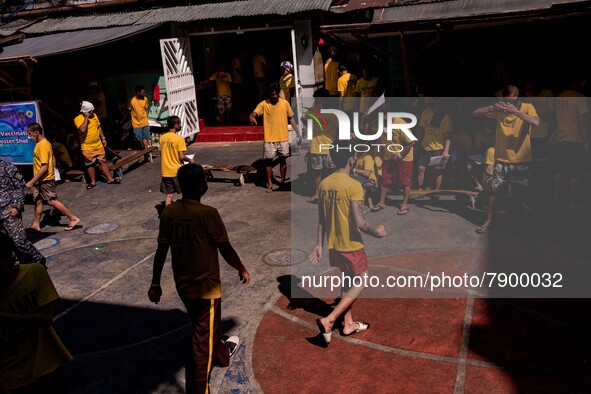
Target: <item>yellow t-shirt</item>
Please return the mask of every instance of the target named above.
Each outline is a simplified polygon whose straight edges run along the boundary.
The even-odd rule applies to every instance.
[[[4,322],[0,326],[0,379],[1,385],[10,390],[34,383],[41,377],[56,370],[60,366],[73,359],[61,341],[52,327],[32,327]],[[45,268],[40,264],[21,264],[17,276],[4,292],[0,293],[0,312],[23,315],[35,313],[39,308],[59,299],[57,292]]]
[[[363,247],[361,234],[359,230],[356,226],[351,215],[350,205],[352,201],[363,201],[363,189],[360,183],[347,174],[339,172],[335,172],[322,180],[319,187],[320,205],[320,220],[324,225],[324,229],[327,235],[327,248],[336,250],[342,252],[351,252],[359,250]]]
[[[136,96],[131,98],[128,106],[128,110],[131,111],[131,122],[133,128],[139,128],[144,127],[149,125],[148,116],[147,111],[149,107],[148,98],[146,97],[142,100],[138,100]]]
[[[323,145],[332,144],[336,137],[338,130],[338,126],[336,116],[331,114],[322,114],[318,111],[311,109],[302,118],[307,119],[311,118],[313,121],[313,137],[310,146],[310,153],[317,155],[326,155],[330,153],[325,147],[321,152],[320,147]]]
[[[424,150],[428,151],[443,150],[445,142],[445,133],[451,133],[452,128],[450,115],[446,113],[443,117],[439,125],[431,125],[431,121],[435,113],[432,109],[426,108],[422,113],[418,125],[424,128],[424,135],[420,145]]]
[[[254,111],[258,116],[263,116],[264,136],[264,142],[277,142],[288,141],[289,137],[288,124],[288,119],[294,115],[290,105],[286,100],[279,98],[278,102],[275,105],[271,104],[270,100],[264,100],[258,104]]]
[[[54,159],[52,147],[50,142],[45,138],[37,143],[34,149],[33,158],[34,165],[33,166],[33,173],[36,174],[39,170],[42,164],[47,164],[48,168],[43,178],[38,182],[46,181],[55,180],[54,167]]]
[[[556,100],[556,129],[554,142],[566,142],[583,143],[582,134],[588,130],[582,130],[581,117],[588,113],[587,98],[583,95],[575,91],[567,90],[559,94]]]
[[[226,72],[218,71],[209,76],[209,80],[216,82],[217,96],[231,96],[231,86],[232,78],[230,74]]]
[[[257,78],[264,78],[266,77],[266,73],[264,65],[267,63],[266,58],[264,55],[258,54],[253,57],[253,65],[254,77]]]
[[[354,74],[348,73],[338,78],[338,88],[339,94],[343,91],[343,110],[348,111],[355,109],[355,99],[347,99],[355,96],[355,90],[357,82],[357,78]]]
[[[291,93],[290,89],[295,88],[295,83],[294,76],[291,74],[287,74],[283,76],[282,76],[279,81],[281,90],[280,93],[280,98],[286,99],[285,100],[289,103],[291,103]]]
[[[220,270],[217,245],[229,241],[226,229],[217,209],[194,200],[181,199],[165,207],[161,215],[158,243],[166,243],[170,246],[174,279],[179,296],[183,299],[194,299],[198,298],[209,299],[221,298],[221,291]]]
[[[555,103],[556,98],[553,92],[549,89],[544,89],[535,97],[531,98],[533,104],[535,108],[541,119],[540,126],[536,127],[532,125],[531,132],[531,138],[546,138],[549,133],[549,123],[546,115],[554,111]]]
[[[383,160],[389,160],[393,158],[397,153],[392,152],[386,148],[393,144],[397,144],[401,145],[405,147],[413,141],[406,134],[399,129],[394,129],[392,132],[392,140],[388,142],[386,132],[383,133],[381,143],[385,144],[383,155]],[[413,161],[414,156],[413,155],[414,147],[411,147],[408,153],[403,157],[403,161]],[[407,124],[407,122],[400,118],[394,118],[393,123],[398,124]],[[397,150],[401,147],[398,146],[390,148],[393,150]],[[384,127],[386,127],[386,121],[384,121]]]
[[[339,73],[338,68],[340,62],[332,61],[332,59],[328,59],[324,65],[325,75],[325,88],[329,91],[330,95],[338,95],[338,85],[337,87],[339,77]]]
[[[179,157],[179,152],[185,152],[187,149],[185,141],[183,137],[173,132],[167,132],[161,135],[159,142],[159,150],[161,153],[161,173],[162,177],[176,177],[178,170],[183,164]]]
[[[355,167],[356,169],[365,170],[370,170],[370,175],[368,179],[369,180],[377,184],[377,178],[375,172],[375,161],[370,152],[364,154],[359,158],[357,160]]]
[[[497,127],[495,143],[495,160],[508,163],[524,163],[532,160],[530,135],[531,129],[530,124],[526,123],[515,115],[506,115],[502,113],[497,113]],[[520,111],[531,116],[537,117],[537,113],[533,105],[528,103],[522,103]],[[525,127],[525,132],[521,132],[522,127]]]
[[[359,113],[365,113],[367,109],[372,105],[371,97],[374,97],[376,92],[375,91],[378,81],[378,77],[373,77],[368,80],[361,78],[357,81],[355,91],[361,97],[360,104]]]
[[[99,132],[100,122],[97,115],[93,117],[88,119],[87,131],[84,133],[80,133],[81,150],[86,151],[94,151],[103,148]],[[80,127],[84,121],[84,116],[80,113],[74,120],[76,128]]]

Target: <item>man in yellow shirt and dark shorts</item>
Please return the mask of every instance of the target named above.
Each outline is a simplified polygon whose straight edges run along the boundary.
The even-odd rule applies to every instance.
[[[56,209],[68,217],[69,223],[64,230],[69,231],[75,229],[81,220],[76,216],[62,203],[57,198],[54,169],[54,157],[51,143],[45,138],[43,130],[40,124],[36,123],[32,123],[27,127],[28,138],[32,141],[36,142],[33,155],[33,171],[34,175],[32,179],[26,183],[26,187],[33,190],[33,197],[35,204],[35,209],[34,220],[31,228],[36,231],[41,231],[40,223],[43,212],[43,201],[47,201],[47,204]]]
[[[182,129],[180,117],[176,116],[172,116],[168,118],[167,123],[169,130],[160,137],[159,148],[161,155],[161,172],[162,178],[160,191],[166,195],[165,200],[165,206],[169,205],[172,201],[173,193],[181,193],[180,187],[178,183],[177,176],[178,169],[183,165],[183,162],[194,163],[194,160],[185,155],[187,148],[184,138],[177,133]]]
[[[299,140],[301,143],[302,137],[300,132],[291,107],[287,101],[279,97],[281,90],[279,84],[273,83],[269,89],[269,99],[260,102],[249,117],[251,124],[257,125],[256,116],[263,116],[264,138],[264,149],[263,158],[266,162],[267,184],[267,193],[273,192],[273,178],[272,163],[275,158],[279,156],[280,169],[281,177],[280,190],[284,188],[286,176],[286,160],[290,153],[289,133],[287,121],[289,121]]]
[[[473,112],[474,116],[489,116],[494,114],[497,122],[495,146],[495,161],[491,185],[491,193],[488,204],[486,221],[475,231],[480,234],[486,234],[491,226],[496,208],[495,204],[498,194],[509,187],[513,202],[512,207],[521,211],[525,190],[529,185],[530,170],[529,165],[532,159],[531,144],[530,136],[531,132],[531,126],[539,126],[540,120],[535,109],[532,104],[522,102],[518,99],[519,91],[515,85],[509,85],[503,89],[503,98],[493,105],[478,108]]]
[[[309,258],[311,264],[318,264],[322,258],[324,241],[326,237],[330,265],[339,268],[344,275],[351,278],[365,274],[368,270],[368,264],[360,231],[382,239],[386,234],[383,225],[374,228],[368,224],[362,214],[364,194],[361,184],[349,175],[357,160],[355,152],[347,147],[335,143],[335,148],[331,153],[332,161],[336,167],[336,171],[320,182],[319,220],[317,230],[317,243]],[[326,345],[330,343],[334,323],[340,316],[344,314],[342,334],[346,336],[365,331],[369,328],[369,324],[354,320],[352,316],[352,305],[363,290],[363,286],[353,287],[348,288],[342,287],[342,298],[332,312],[326,317],[316,321]]]

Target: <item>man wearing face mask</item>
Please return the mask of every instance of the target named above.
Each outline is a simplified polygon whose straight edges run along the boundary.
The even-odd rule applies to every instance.
[[[273,160],[278,156],[279,157],[281,178],[280,189],[283,189],[286,176],[286,160],[290,153],[289,134],[287,121],[289,121],[293,129],[296,133],[299,141],[301,144],[302,137],[289,102],[279,97],[281,89],[279,85],[275,83],[270,85],[269,94],[269,99],[260,102],[255,109],[249,116],[250,124],[257,125],[256,116],[263,116],[264,138],[264,151],[263,158],[266,162],[267,186],[267,193],[273,192],[273,185],[272,178],[273,174],[272,167]]]
[[[476,109],[473,113],[474,116],[494,116],[497,123],[495,145],[495,161],[491,184],[491,194],[489,198],[487,218],[483,225],[477,228],[476,232],[480,234],[486,234],[492,224],[497,196],[500,192],[510,187],[512,198],[512,207],[516,209],[522,209],[522,203],[526,189],[529,184],[529,164],[532,159],[531,142],[530,138],[531,132],[531,126],[539,126],[540,120],[535,108],[532,104],[522,102],[518,99],[519,91],[515,85],[508,85],[503,91],[503,98],[494,104]]]

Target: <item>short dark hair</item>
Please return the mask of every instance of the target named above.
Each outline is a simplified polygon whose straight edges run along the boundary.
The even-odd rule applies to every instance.
[[[335,165],[336,169],[341,169],[345,167],[349,159],[355,156],[356,152],[354,151],[354,147],[350,141],[348,144],[343,141],[335,141],[333,149],[332,148],[330,152],[331,162]]]
[[[330,93],[327,89],[323,88],[319,88],[313,93],[313,97],[330,97]]]
[[[30,131],[39,133],[40,135],[44,135],[43,129],[41,125],[40,124],[35,122],[28,125],[27,129]]]
[[[136,85],[135,90],[136,94],[137,93],[142,90],[145,90],[145,87],[142,85]]]
[[[167,123],[168,128],[170,129],[174,128],[175,125],[181,123],[181,121],[179,117],[173,115],[168,118]]]
[[[194,196],[200,192],[204,194],[207,189],[207,184],[203,167],[199,164],[193,164],[186,164],[180,167],[177,173],[177,179],[183,196]]]
[[[346,65],[341,63],[340,65],[339,63],[338,70],[341,71],[347,71],[348,69]]]
[[[279,92],[281,91],[280,85],[277,83],[271,83],[268,90],[269,92],[270,93],[274,91]]]

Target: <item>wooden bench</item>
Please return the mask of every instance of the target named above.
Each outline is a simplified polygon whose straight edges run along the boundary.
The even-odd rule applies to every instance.
[[[68,179],[72,178],[76,178],[80,177],[82,184],[86,183],[85,171],[78,169],[70,169],[64,174],[64,178]]]
[[[411,198],[415,197],[419,197],[433,195],[466,195],[470,200],[471,205],[473,209],[475,209],[476,199],[479,194],[479,191],[475,191],[456,189],[458,190],[451,189],[429,190],[420,190],[414,189],[416,190],[411,190],[410,195]]]
[[[150,162],[153,162],[152,152],[159,148],[156,146],[150,146],[149,148],[142,150],[136,152],[124,157],[119,154],[126,151],[118,150],[120,151],[115,150],[111,151],[116,155],[116,158],[110,162],[108,167],[111,172],[112,170],[114,174],[117,172],[121,173],[120,169],[124,166],[133,162],[147,155]]]
[[[216,179],[212,173],[216,171],[227,172],[231,172],[239,174],[239,179],[233,182],[237,186],[243,186],[250,173],[257,172],[256,168],[248,165],[240,165],[236,166],[232,165],[211,165],[203,164],[203,168],[205,172],[206,178],[209,182]]]

